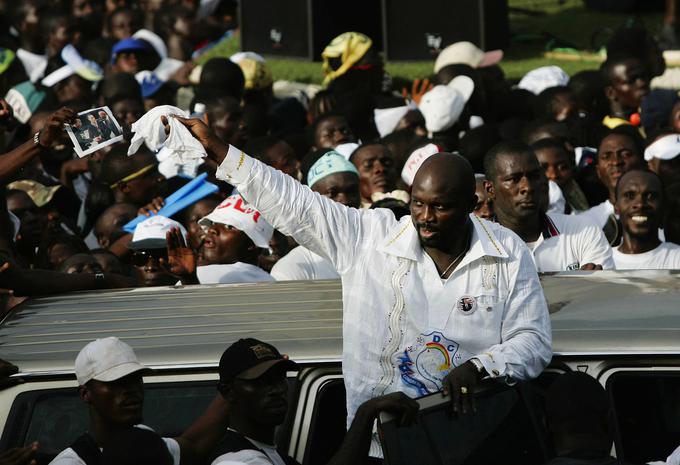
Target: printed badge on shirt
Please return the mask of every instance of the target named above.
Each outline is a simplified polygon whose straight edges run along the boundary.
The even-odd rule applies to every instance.
[[[407,347],[403,352],[396,354],[396,364],[399,369],[402,383],[417,396],[423,396],[440,390],[442,386],[442,381],[452,369],[467,361],[472,356],[459,347],[458,343],[447,338],[440,332],[435,331],[428,334],[418,336],[414,344]]]

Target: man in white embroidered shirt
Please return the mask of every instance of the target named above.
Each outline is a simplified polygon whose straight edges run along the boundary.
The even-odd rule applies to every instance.
[[[551,332],[546,303],[531,256],[525,244],[511,231],[471,215],[476,202],[474,173],[468,162],[457,155],[439,154],[427,160],[416,175],[412,189],[411,216],[397,221],[390,211],[382,209],[360,211],[332,201],[220,141],[200,120],[179,118],[220,165],[216,175],[235,186],[244,198],[256,207],[274,227],[332,263],[343,279],[343,369],[347,395],[348,425],[362,401],[390,392],[401,391],[416,397],[443,389],[451,394],[454,411],[466,413],[471,410],[470,393],[482,377],[529,379],[538,376],[551,358]],[[374,441],[370,455],[381,455],[379,445]]]

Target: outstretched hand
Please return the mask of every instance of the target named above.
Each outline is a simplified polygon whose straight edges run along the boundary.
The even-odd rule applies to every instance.
[[[40,132],[39,140],[39,144],[44,147],[47,148],[57,141],[64,131],[64,125],[73,121],[77,115],[75,111],[67,107],[63,107],[58,110],[49,116],[43,128]]]
[[[137,213],[139,215],[143,215],[148,217],[153,214],[157,214],[162,209],[165,204],[165,200],[161,197],[155,197],[146,205],[140,208]]]
[[[169,272],[181,278],[188,283],[197,283],[196,270],[196,256],[193,250],[187,246],[186,242],[179,228],[173,228],[166,233],[168,261],[167,266]]]
[[[366,402],[366,407],[371,409],[373,415],[376,420],[380,412],[387,412],[399,418],[398,422],[400,426],[407,426],[417,422],[417,415],[420,407],[417,401],[409,397],[402,392],[394,392],[389,394],[373,398]]]

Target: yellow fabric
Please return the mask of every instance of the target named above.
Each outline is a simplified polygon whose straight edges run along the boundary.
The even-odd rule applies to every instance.
[[[624,125],[628,125],[632,124],[629,121],[622,118],[615,117],[605,116],[602,121],[602,124],[608,127],[608,128],[613,129],[619,126]]]
[[[110,186],[111,189],[115,189],[122,183],[130,181],[141,176],[149,171],[157,165],[153,164],[149,164],[141,169],[123,178]]]
[[[327,84],[339,76],[345,73],[365,55],[372,45],[372,40],[365,35],[357,32],[345,32],[332,40],[322,53],[323,63],[323,71],[325,75],[324,84]],[[342,63],[340,67],[334,70],[331,66],[329,60],[335,58],[340,58]]]
[[[14,190],[19,190],[26,193],[37,207],[41,207],[50,202],[53,197],[55,192],[62,186],[60,185],[47,187],[40,183],[32,180],[19,180],[7,185],[7,189]]]
[[[245,89],[252,89],[257,90],[269,88],[273,83],[273,77],[271,72],[266,63],[249,58],[243,58],[238,64],[244,74],[245,82]]]

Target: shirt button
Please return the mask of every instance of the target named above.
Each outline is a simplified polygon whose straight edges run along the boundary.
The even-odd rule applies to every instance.
[[[486,311],[488,312],[492,311],[492,307],[488,306],[490,307],[486,307]]]

